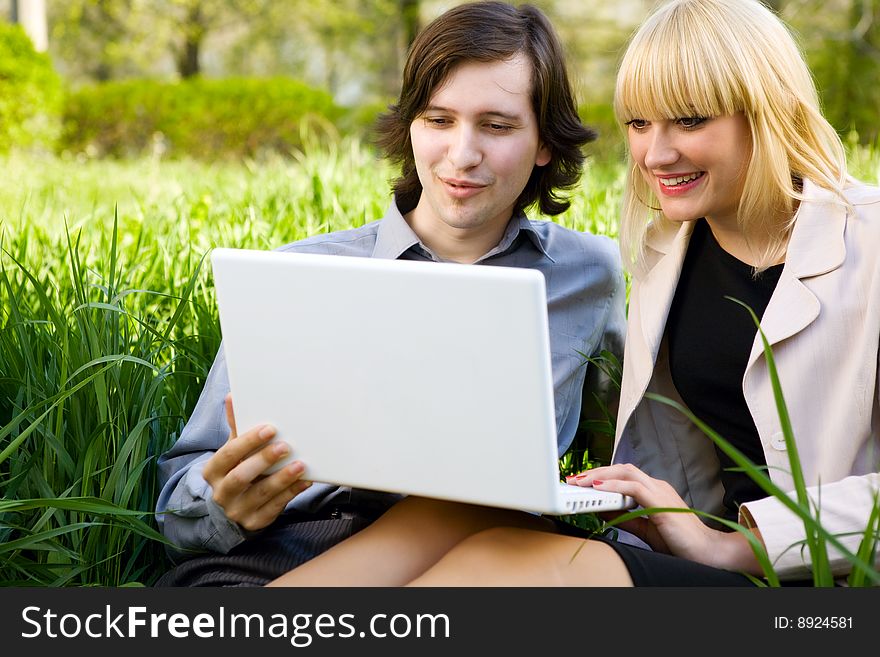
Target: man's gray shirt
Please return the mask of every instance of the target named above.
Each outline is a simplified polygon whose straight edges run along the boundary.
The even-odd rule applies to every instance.
[[[480,265],[523,267],[541,270],[546,280],[559,455],[571,445],[580,421],[582,392],[587,368],[585,358],[606,349],[621,357],[625,326],[625,290],[617,244],[605,237],[574,231],[548,221],[531,221],[522,212],[513,216],[499,244],[475,263]],[[224,398],[230,390],[222,345],[194,410],[175,445],[158,459],[161,492],[157,503],[158,523],[164,535],[180,548],[225,553],[246,538],[246,532],[226,517],[223,509],[212,500],[211,489],[201,474],[205,462],[226,442],[230,430],[225,417]],[[382,219],[359,228],[316,236],[281,247],[278,251],[426,261],[440,261],[419,239],[402,216],[394,201]],[[289,503],[287,508],[313,514],[342,501],[348,504],[390,507],[400,496],[316,483]]]

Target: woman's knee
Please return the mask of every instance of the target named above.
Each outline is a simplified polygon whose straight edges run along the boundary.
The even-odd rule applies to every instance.
[[[498,526],[485,529],[476,533],[461,543],[470,550],[476,552],[489,552],[493,553],[504,552],[517,552],[523,549],[527,549],[527,545],[533,541],[535,532],[515,527],[506,527]]]
[[[614,550],[604,543],[546,532],[510,527],[494,527],[476,533],[458,543],[423,579],[424,584],[438,583],[444,580],[454,584],[569,586],[628,586],[632,584],[627,569]]]
[[[447,560],[466,570],[480,570],[486,568],[501,569],[529,560],[541,559],[548,553],[547,548],[563,536],[514,527],[496,526],[479,531],[467,537],[456,545],[447,556]]]

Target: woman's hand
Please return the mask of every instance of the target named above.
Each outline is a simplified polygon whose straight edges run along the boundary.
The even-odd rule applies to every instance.
[[[724,532],[708,528],[696,514],[684,512],[651,513],[651,514],[620,523],[618,526],[638,536],[656,551],[670,554],[715,567],[761,574],[762,571],[746,538],[738,532]],[[611,466],[595,468],[568,478],[568,483],[603,491],[620,493],[632,497],[639,506],[646,508],[689,508],[672,486],[665,481],[653,478],[631,464],[616,464]],[[760,535],[754,530],[759,539]]]

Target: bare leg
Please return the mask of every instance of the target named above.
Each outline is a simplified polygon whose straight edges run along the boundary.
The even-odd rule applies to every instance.
[[[553,524],[546,519],[526,513],[422,498],[410,497],[397,504],[370,526],[315,558],[268,584],[268,586],[400,586],[419,576],[461,541],[488,528],[506,526],[552,531]]]
[[[462,541],[436,564],[409,584],[413,586],[633,586],[632,580],[624,564],[613,549],[604,543],[545,532],[537,532],[524,529],[500,527],[481,532]]]

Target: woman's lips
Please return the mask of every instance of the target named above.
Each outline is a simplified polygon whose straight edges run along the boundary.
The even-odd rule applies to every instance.
[[[667,196],[676,196],[684,194],[690,191],[699,185],[705,177],[705,172],[694,172],[685,174],[656,176],[661,194]]]

